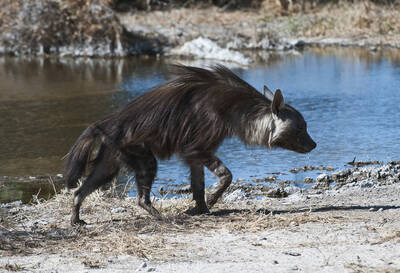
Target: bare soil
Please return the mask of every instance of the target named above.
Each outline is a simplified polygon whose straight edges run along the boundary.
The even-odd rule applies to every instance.
[[[285,198],[249,198],[233,201],[220,201],[212,210],[212,214],[192,217],[181,213],[192,204],[189,198],[155,200],[155,205],[164,216],[164,220],[156,220],[137,207],[134,198],[108,198],[109,192],[97,192],[89,197],[84,204],[82,216],[89,224],[83,227],[71,227],[69,221],[72,198],[70,193],[59,194],[49,201],[36,200],[34,205],[8,205],[0,208],[0,269],[4,271],[33,272],[150,272],[205,272],[241,272],[245,270],[252,272],[400,272],[400,188],[398,182],[388,185],[378,185],[371,187],[349,187],[329,190],[311,189],[297,192]]]

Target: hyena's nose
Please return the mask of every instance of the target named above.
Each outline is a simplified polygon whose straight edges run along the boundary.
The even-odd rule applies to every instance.
[[[315,141],[309,136],[308,137],[308,138],[306,142],[306,144],[307,145],[303,146],[305,150],[304,152],[307,153],[311,151],[316,148],[317,145]]]
[[[315,143],[312,139],[311,142],[312,140],[311,149],[311,150],[315,149],[317,145],[316,142]]]

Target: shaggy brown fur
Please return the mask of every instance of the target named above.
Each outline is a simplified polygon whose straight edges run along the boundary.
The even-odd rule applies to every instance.
[[[231,172],[214,154],[224,139],[236,136],[246,144],[273,147],[281,147],[303,153],[311,151],[316,145],[306,132],[306,124],[300,113],[285,103],[281,93],[278,89],[273,95],[267,88],[264,96],[224,66],[217,66],[210,70],[194,67],[176,66],[176,78],[159,86],[137,98],[118,111],[88,127],[72,147],[69,153],[66,166],[66,177],[68,188],[76,186],[77,181],[83,174],[88,163],[92,166],[90,173],[75,194],[71,224],[84,223],[79,217],[79,209],[85,197],[117,175],[122,161],[128,165],[135,173],[138,190],[138,204],[154,216],[160,215],[150,202],[150,191],[157,169],[157,158],[164,159],[176,154],[183,159],[190,168],[191,174],[191,187],[196,206],[187,212],[191,214],[207,213],[231,182],[232,178]],[[204,195],[204,166],[221,179],[214,192],[207,196],[207,204]],[[94,146],[100,146],[94,159],[90,159]]]

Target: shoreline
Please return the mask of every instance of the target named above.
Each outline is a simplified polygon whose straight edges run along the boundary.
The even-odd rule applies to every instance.
[[[358,161],[348,162],[346,168],[336,168],[329,166],[313,166],[309,165],[288,170],[284,173],[271,173],[258,176],[255,175],[246,179],[242,178],[236,178],[232,183],[225,193],[225,196],[232,194],[231,199],[244,198],[252,198],[265,196],[275,198],[286,197],[296,192],[311,189],[321,189],[326,190],[347,187],[349,184],[354,185],[369,184],[367,185],[384,184],[391,184],[400,182],[400,161],[390,161],[386,163],[374,160],[375,161]],[[62,174],[49,175],[9,176],[0,176],[0,189],[5,189],[3,195],[7,192],[14,193],[17,197],[13,199],[0,199],[0,205],[15,202],[22,202],[22,204],[28,204],[32,202],[32,197],[42,200],[52,199],[55,194],[60,193],[65,187],[64,179]],[[187,181],[177,182],[169,178],[160,178],[156,177],[153,186],[153,194],[158,198],[174,198],[181,195],[191,194],[190,186]],[[122,196],[130,192],[135,189],[134,181],[123,171],[107,188],[112,188],[115,196]],[[295,174],[300,172],[305,173],[311,173],[300,180],[296,180],[284,179],[288,173]],[[210,191],[216,181],[213,181],[207,187]],[[377,179],[374,183],[369,182],[372,179]],[[130,197],[136,197],[131,194]]]

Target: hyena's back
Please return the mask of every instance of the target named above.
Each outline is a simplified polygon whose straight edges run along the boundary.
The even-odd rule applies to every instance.
[[[261,102],[265,104],[265,98],[253,88],[230,71],[222,67],[217,68],[215,72],[206,71],[201,73],[193,68],[180,68],[180,76],[175,79],[148,92],[131,102],[110,119],[108,119],[104,125],[111,128],[112,135],[124,146],[145,143],[150,146],[155,155],[160,158],[170,157],[174,153],[186,155],[199,151],[214,153],[224,138],[240,133],[240,121],[238,117],[243,110],[247,111]]]

